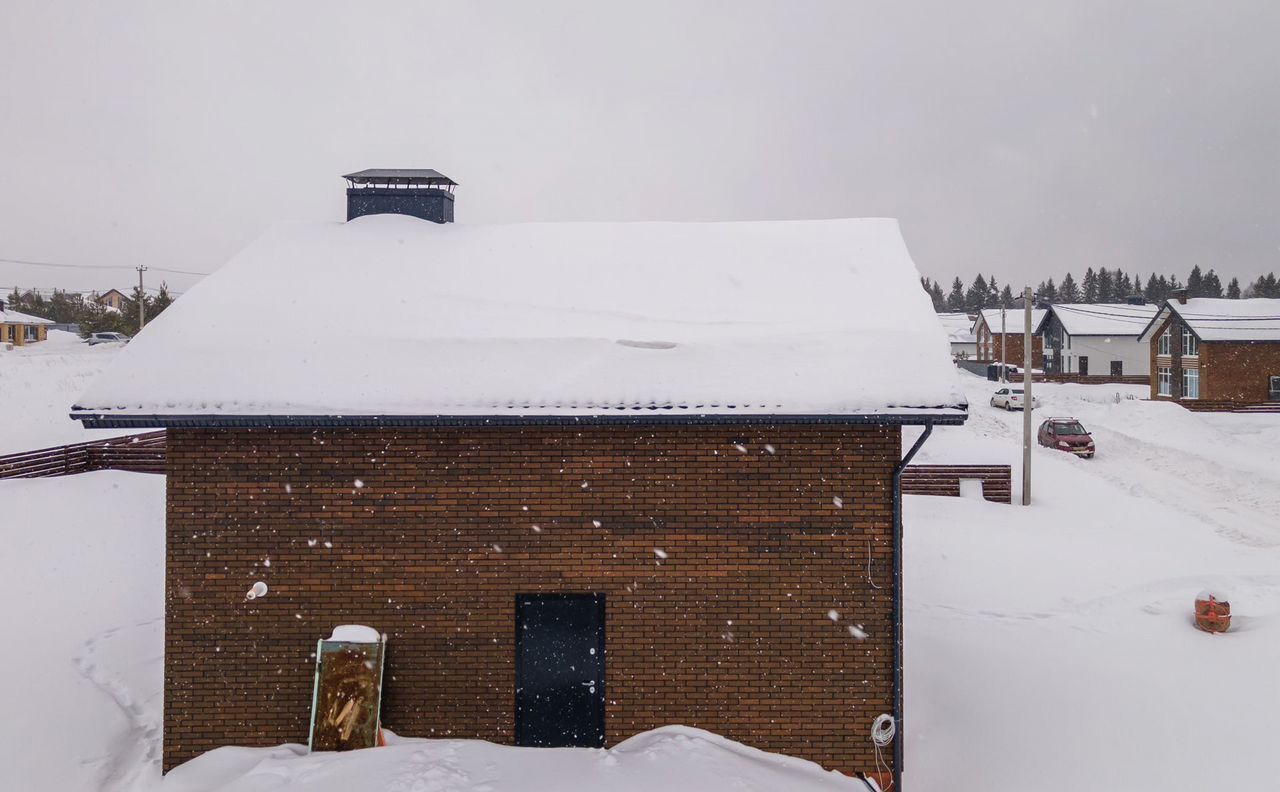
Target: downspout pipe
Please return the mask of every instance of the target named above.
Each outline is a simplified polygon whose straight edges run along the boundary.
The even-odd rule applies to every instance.
[[[905,737],[904,722],[904,651],[903,548],[903,534],[901,477],[904,470],[932,433],[934,426],[933,421],[925,422],[923,432],[894,469],[892,479],[892,509],[894,564],[894,589],[893,608],[895,635],[894,654],[893,713],[896,729],[893,758],[893,792],[902,792],[902,779]]]

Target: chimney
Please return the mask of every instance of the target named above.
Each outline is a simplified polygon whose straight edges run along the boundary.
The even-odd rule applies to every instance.
[[[1186,288],[1179,288],[1171,291],[1169,295],[1170,299],[1176,299],[1181,304],[1187,304],[1188,292]]]
[[[348,184],[347,195],[347,221],[364,215],[381,214],[403,214],[438,223],[450,223],[454,221],[454,194],[455,182],[437,171],[426,169],[371,169],[345,175]]]

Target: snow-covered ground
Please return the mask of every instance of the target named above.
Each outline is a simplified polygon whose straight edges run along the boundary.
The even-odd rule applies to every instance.
[[[123,346],[115,344],[90,346],[73,333],[52,329],[48,334],[48,340],[6,350],[0,347],[0,455],[46,447],[98,439],[127,432],[107,430],[84,430],[78,422],[67,419],[71,406]]]
[[[1099,454],[1093,461],[1035,447],[1035,505],[1030,509],[955,498],[906,497],[907,784],[910,791],[1271,789],[1280,773],[1274,742],[1280,716],[1280,416],[1195,414],[1172,405],[1140,401],[1146,390],[1127,386],[1038,385],[1042,415],[1074,415],[1094,432]],[[0,630],[17,648],[0,679],[0,696],[11,716],[0,720],[0,789],[159,792],[222,790],[583,790],[859,789],[855,782],[689,730],[661,730],[608,751],[517,749],[463,741],[408,741],[359,755],[301,757],[292,749],[226,749],[207,755],[160,781],[155,761],[159,735],[163,593],[163,480],[157,476],[105,472],[40,481],[0,481]],[[20,358],[28,383],[5,392],[53,394],[23,402],[31,412],[0,411],[0,449],[13,450],[80,439],[80,430],[59,425],[77,386],[110,355],[80,347],[60,359],[54,348]],[[994,384],[962,374],[973,412],[968,426],[938,429],[921,452],[921,462],[1013,462],[1017,477],[1021,417],[985,406]],[[1191,600],[1207,585],[1227,590],[1234,608],[1233,632],[1213,637],[1191,627]],[[13,359],[0,355],[7,376]]]

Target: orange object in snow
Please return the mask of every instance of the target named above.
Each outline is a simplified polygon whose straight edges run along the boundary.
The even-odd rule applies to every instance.
[[[1222,633],[1228,630],[1231,622],[1230,605],[1226,598],[1219,594],[1206,590],[1197,596],[1195,604],[1195,623],[1199,629],[1212,633]]]

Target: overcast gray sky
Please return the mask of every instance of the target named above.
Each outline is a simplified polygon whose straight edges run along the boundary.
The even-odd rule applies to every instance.
[[[82,265],[213,270],[274,221],[343,218],[343,173],[368,167],[434,167],[459,180],[458,221],[776,219],[851,216],[897,216],[921,272],[939,278],[981,271],[1016,285],[1094,266],[1184,274],[1195,263],[1247,280],[1280,264],[1280,2],[1085,2],[1081,0],[982,2],[457,2],[227,2],[2,0],[0,15],[0,257]],[[100,288],[132,283],[134,272],[40,268],[0,263],[0,285]],[[191,276],[152,272],[183,289]]]

